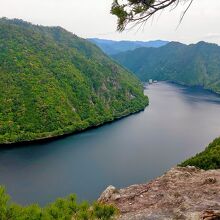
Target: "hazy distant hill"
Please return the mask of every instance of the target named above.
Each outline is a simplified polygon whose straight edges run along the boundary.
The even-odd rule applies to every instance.
[[[147,80],[151,78],[159,80],[170,80],[179,83],[189,85],[198,85],[212,90],[216,92],[220,93],[220,47],[217,45],[204,42],[200,42],[196,44],[187,45],[176,42],[172,42],[160,48],[140,48],[135,50],[117,54],[112,57],[133,72],[142,80]]]
[[[17,20],[0,19],[0,143],[17,142],[51,137],[82,130],[88,127],[95,126],[114,119],[143,109],[147,104],[147,99],[143,94],[143,90],[141,84],[138,79],[106,56],[98,47],[87,41],[59,27],[50,27],[36,26],[21,20]]]
[[[109,55],[117,54],[118,53],[136,49],[142,47],[160,47],[165,45],[169,42],[167,41],[157,40],[153,41],[149,41],[145,42],[141,41],[115,41],[102,39],[94,38],[90,38],[89,41],[94,43],[104,51],[102,52],[104,52]]]

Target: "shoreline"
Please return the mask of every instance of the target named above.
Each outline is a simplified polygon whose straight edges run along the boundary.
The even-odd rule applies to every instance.
[[[188,85],[184,83],[172,81],[173,80],[163,80],[159,81],[156,83],[152,83],[154,84],[158,84],[157,83],[161,82],[164,82],[176,85],[181,86],[188,88],[195,88],[204,90],[209,92],[215,95],[220,96],[220,92],[215,91],[212,89],[210,89],[200,85]]]
[[[10,148],[26,146],[38,144],[44,144],[58,140],[67,137],[84,132],[90,130],[95,129],[102,126],[113,123],[119,120],[121,120],[134,114],[137,114],[145,110],[146,107],[149,106],[149,99],[148,102],[143,109],[142,109],[119,116],[117,116],[111,120],[108,120],[100,123],[96,125],[89,126],[81,130],[76,130],[71,132],[67,132],[62,134],[55,135],[39,138],[38,138],[31,140],[26,140],[18,142],[4,143],[0,143],[0,147],[1,149],[6,148]],[[213,90],[206,88],[202,87],[204,86],[194,85],[188,85],[180,82],[176,82],[171,80],[160,80],[162,81],[157,81],[157,83],[153,83],[151,84],[156,84],[162,82],[168,83],[176,85],[185,87],[186,88],[196,88],[204,90],[209,92],[217,96],[220,96],[220,93],[218,93]],[[149,83],[143,81],[143,84]]]
[[[86,131],[90,130],[95,129],[102,126],[113,123],[116,121],[123,119],[130,116],[130,115],[137,114],[145,110],[146,107],[149,106],[149,99],[148,102],[144,108],[133,112],[116,117],[111,120],[108,120],[98,124],[87,127],[81,130],[76,130],[71,132],[67,132],[62,134],[55,135],[39,138],[38,138],[31,140],[26,140],[18,142],[4,143],[0,143],[0,147],[1,149],[6,148],[20,147],[25,145],[26,146],[38,144],[44,144],[58,140],[62,139],[63,138],[68,137],[72,135],[79,134]],[[180,82],[176,82],[171,80],[160,80],[162,81],[157,81],[157,83],[152,83],[152,85],[162,82],[168,83],[179,86],[182,86],[186,88],[196,88],[204,90],[209,92],[217,96],[220,96],[220,93],[215,92],[215,91],[204,87],[199,85],[188,85]],[[143,81],[142,83],[144,84],[149,83]]]
[[[149,100],[145,107],[136,111],[126,114],[119,116],[117,116],[111,120],[106,121],[98,124],[96,125],[88,126],[88,127],[81,130],[76,130],[72,132],[69,132],[53,136],[43,137],[38,139],[21,141],[20,142],[4,143],[0,143],[0,149],[7,149],[11,148],[28,146],[33,145],[50,143],[51,142],[65,138],[73,135],[82,133],[86,131],[92,130],[106,125],[110,124],[123,119],[132,115],[134,115],[144,111],[147,106],[148,108],[149,104]]]

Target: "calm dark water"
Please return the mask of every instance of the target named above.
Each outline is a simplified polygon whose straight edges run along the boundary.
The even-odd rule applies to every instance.
[[[198,88],[188,88],[166,83],[158,83],[148,87],[145,92],[150,97],[150,106],[145,109],[145,111],[104,126],[46,144],[28,146],[24,147],[0,150],[0,184],[5,185],[13,200],[22,204],[27,204],[35,202],[39,203],[43,205],[53,200],[58,197],[62,197],[74,192],[78,195],[79,199],[86,199],[91,201],[97,198],[106,187],[111,184],[117,187],[123,187],[137,183],[143,183],[161,174],[168,169],[188,157],[204,149],[204,147],[216,137],[220,135],[220,96]]]

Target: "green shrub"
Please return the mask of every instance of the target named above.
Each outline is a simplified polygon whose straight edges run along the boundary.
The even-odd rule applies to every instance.
[[[114,217],[118,212],[114,206],[97,203],[91,205],[87,202],[77,203],[76,195],[71,195],[63,199],[59,198],[54,202],[43,208],[36,204],[24,207],[11,202],[9,197],[6,193],[4,187],[0,186],[0,219],[3,220],[100,220],[107,220],[114,219]]]

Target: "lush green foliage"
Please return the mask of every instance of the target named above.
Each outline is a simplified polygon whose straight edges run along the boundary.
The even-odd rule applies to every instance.
[[[143,109],[148,103],[147,97],[143,96],[143,89],[138,79],[106,56],[100,49],[91,43],[72,34],[59,27],[50,27],[35,26],[20,20],[16,20],[0,19],[0,133],[0,143],[7,143],[39,139],[56,136],[82,130],[89,127],[98,125]]]
[[[42,208],[36,204],[24,207],[11,203],[9,196],[5,192],[5,188],[0,186],[0,219],[3,220],[99,220],[97,219],[104,220],[108,220],[113,219],[116,214],[117,216],[118,210],[114,206],[110,205],[106,205],[98,203],[94,203],[93,205],[90,205],[86,202],[81,203],[77,203],[75,195],[71,195],[64,199],[58,199],[53,203],[50,204],[44,208]]]
[[[134,50],[141,47],[160,47],[165,45],[169,42],[167,41],[160,40],[150,41],[145,41],[147,42],[141,41],[117,41],[109,40],[94,38],[90,38],[89,41],[96,44],[104,52],[109,55],[118,54],[116,53],[125,52],[130,50]]]
[[[186,85],[195,86],[202,86],[207,89],[220,93],[220,49],[219,45],[202,42],[196,44],[192,44],[188,46],[180,43],[172,42],[165,46],[158,48],[140,48],[133,51],[118,54],[114,56],[117,61],[132,71],[142,80],[154,79],[159,80],[169,80],[178,83]]]
[[[207,170],[210,169],[220,169],[220,138],[217,138],[202,152],[191,158],[183,162],[180,166],[185,166],[189,165],[191,166],[195,166],[199,168]]]

